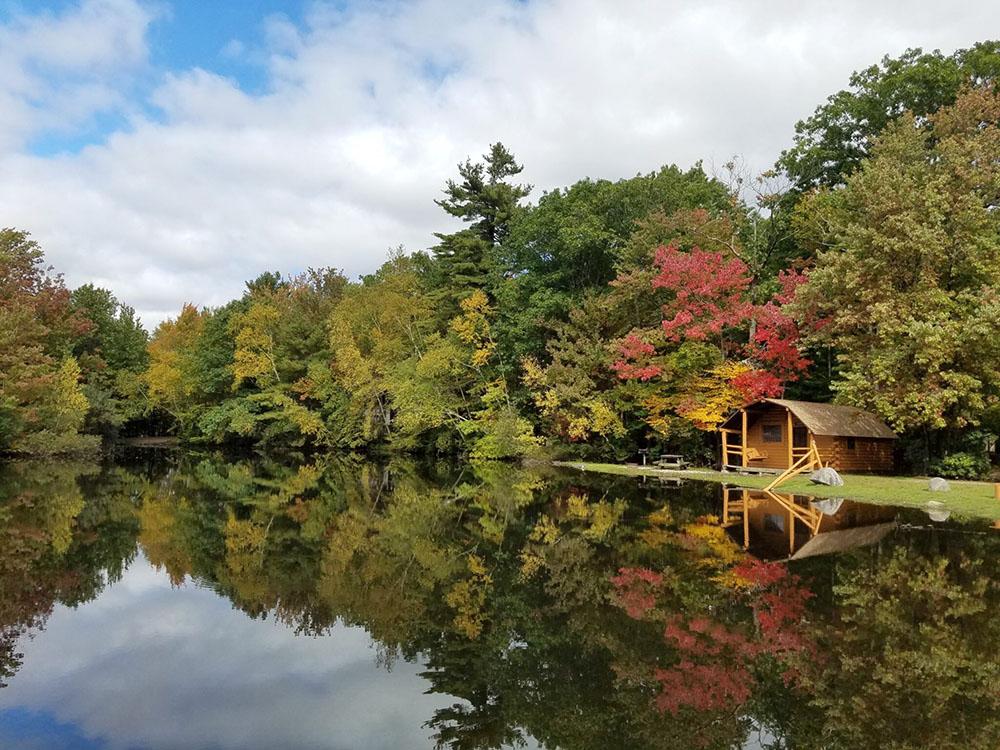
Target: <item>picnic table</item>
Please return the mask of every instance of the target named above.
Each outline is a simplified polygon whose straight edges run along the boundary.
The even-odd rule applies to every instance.
[[[660,454],[655,463],[657,467],[662,468],[682,470],[688,467],[688,463],[682,454]]]

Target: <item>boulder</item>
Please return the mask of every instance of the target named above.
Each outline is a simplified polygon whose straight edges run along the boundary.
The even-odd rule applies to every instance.
[[[844,481],[837,471],[830,467],[824,467],[811,473],[809,477],[810,481],[816,484],[820,484],[830,486],[844,486]]]
[[[950,485],[946,479],[939,477],[934,477],[929,480],[929,491],[944,492],[950,491]]]

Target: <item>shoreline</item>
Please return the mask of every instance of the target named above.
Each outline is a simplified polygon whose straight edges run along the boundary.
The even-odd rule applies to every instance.
[[[939,503],[957,515],[995,521],[1000,519],[1000,500],[995,498],[992,483],[948,479],[951,490],[947,492],[934,492],[928,489],[929,477],[908,477],[873,475],[844,474],[844,487],[834,487],[812,484],[804,474],[783,483],[778,492],[827,498],[840,497],[860,502],[923,509],[932,501]],[[752,475],[701,468],[680,470],[658,468],[646,466],[575,461],[551,461],[552,465],[560,468],[619,476],[678,478],[715,483],[749,489],[763,490],[775,478],[770,475]]]

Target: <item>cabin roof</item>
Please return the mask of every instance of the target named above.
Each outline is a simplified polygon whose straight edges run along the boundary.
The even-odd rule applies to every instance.
[[[879,524],[834,530],[817,534],[811,538],[791,556],[790,560],[797,560],[808,557],[846,551],[852,549],[877,543],[897,527],[897,523],[893,520]]]
[[[814,435],[893,439],[897,436],[876,414],[855,407],[802,401],[779,399],[762,399],[759,403],[768,403],[789,409]],[[736,419],[738,415],[733,415],[727,422]]]

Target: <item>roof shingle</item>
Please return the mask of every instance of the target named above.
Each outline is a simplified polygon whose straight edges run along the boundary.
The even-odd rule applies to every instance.
[[[855,407],[821,403],[779,399],[764,399],[762,400],[789,409],[812,433],[818,435],[892,439],[896,438],[896,434],[875,414]]]

